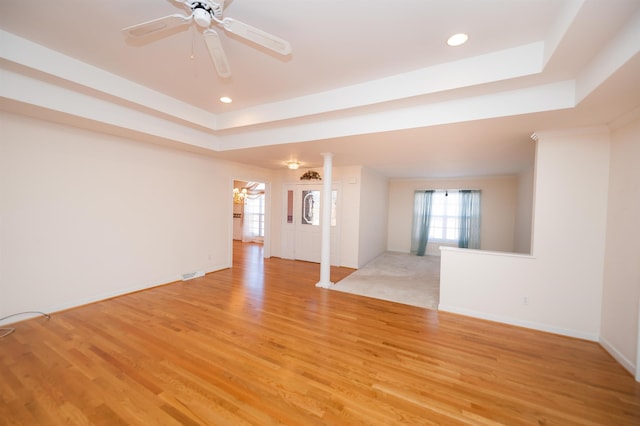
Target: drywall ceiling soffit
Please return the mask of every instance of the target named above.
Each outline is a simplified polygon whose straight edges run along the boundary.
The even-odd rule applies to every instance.
[[[231,160],[243,159],[261,167],[273,167],[296,151],[301,155],[320,155],[314,150],[325,141],[341,140],[339,148],[364,137],[375,142],[375,147],[353,161],[365,162],[387,157],[394,131],[422,138],[420,129],[443,125],[455,134],[453,125],[523,115],[547,119],[551,110],[579,124],[580,120],[563,112],[576,109],[577,99],[588,98],[631,61],[634,48],[624,47],[628,60],[605,61],[607,54],[624,45],[623,29],[632,34],[639,4],[632,1],[540,1],[524,2],[480,1],[413,1],[388,9],[369,1],[323,2],[323,7],[336,12],[319,21],[317,7],[306,3],[294,8],[276,7],[280,2],[232,1],[226,13],[267,28],[272,26],[294,45],[294,55],[283,60],[269,56],[228,36],[224,41],[234,73],[231,81],[219,81],[201,55],[202,42],[191,28],[146,44],[136,44],[122,38],[119,28],[177,11],[170,1],[143,1],[83,2],[64,0],[51,4],[27,0],[1,4],[3,96],[44,109],[53,109],[92,121],[214,151]],[[469,44],[458,51],[445,47],[442,38],[458,25],[473,35]],[[471,126],[460,126],[470,132],[466,137],[494,151],[492,129],[474,133]],[[281,145],[270,150],[270,158],[244,154],[265,145]],[[212,101],[221,94],[230,94],[237,100],[229,107]],[[540,120],[510,120],[533,126],[545,126]],[[478,13],[460,18],[460,6]],[[197,60],[165,58],[186,58],[185,45]],[[527,135],[536,128],[521,128],[518,134]],[[615,64],[610,70],[597,65],[602,63]],[[402,28],[388,23],[404,21]],[[333,163],[342,164],[338,154]],[[95,21],[85,16],[101,16]],[[380,34],[372,41],[370,34]]]

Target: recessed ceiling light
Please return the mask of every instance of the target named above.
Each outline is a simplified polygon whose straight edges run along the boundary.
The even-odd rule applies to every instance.
[[[232,99],[228,97],[224,96],[219,99],[219,100],[224,103],[231,103],[232,101]]]
[[[459,33],[452,36],[447,40],[447,44],[450,46],[458,46],[464,44],[468,39],[468,35],[463,33]]]

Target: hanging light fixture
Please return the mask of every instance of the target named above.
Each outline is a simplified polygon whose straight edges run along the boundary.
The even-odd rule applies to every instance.
[[[242,190],[238,189],[239,188],[234,188],[233,191],[233,197],[234,203],[238,204],[243,203],[245,198],[247,194],[247,190],[246,188],[242,188]]]

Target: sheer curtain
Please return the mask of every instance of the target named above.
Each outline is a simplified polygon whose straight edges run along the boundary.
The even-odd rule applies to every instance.
[[[428,240],[431,209],[433,190],[421,190],[415,191],[414,198],[414,205],[413,224],[411,246],[411,253],[414,253],[419,256],[424,256]]]
[[[458,247],[465,248],[480,249],[480,190],[460,190],[460,229]]]

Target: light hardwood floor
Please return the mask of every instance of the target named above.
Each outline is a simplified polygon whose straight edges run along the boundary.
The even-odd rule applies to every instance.
[[[190,281],[175,283],[54,314],[48,319],[38,318],[18,323],[14,333],[0,341],[0,424],[45,425],[69,424],[138,425],[252,424],[267,425],[357,424],[590,425],[640,425],[640,386],[598,344],[314,287],[320,272],[317,264],[276,259],[261,260],[261,246],[234,244],[234,267]],[[333,267],[331,281],[337,281],[352,271]]]

